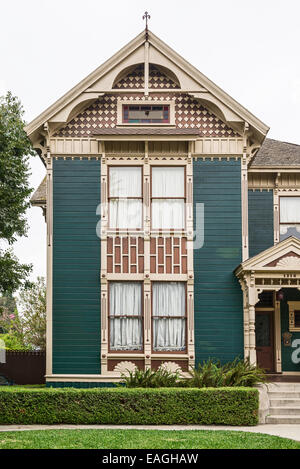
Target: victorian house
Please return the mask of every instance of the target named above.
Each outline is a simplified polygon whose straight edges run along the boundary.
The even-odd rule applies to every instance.
[[[48,385],[105,386],[116,382],[126,370],[166,367],[184,372],[199,362],[211,358],[227,362],[238,356],[247,358],[274,373],[297,374],[300,370],[300,146],[267,139],[268,127],[147,29],[26,126],[27,133],[45,165],[46,177],[31,202],[44,208],[47,224],[47,366],[46,378]]]

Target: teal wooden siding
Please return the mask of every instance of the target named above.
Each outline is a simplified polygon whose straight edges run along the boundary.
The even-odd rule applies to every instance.
[[[243,305],[241,288],[233,272],[242,259],[241,186],[241,167],[240,162],[232,159],[230,161],[206,160],[194,161],[193,167],[194,175],[194,229],[196,229],[196,203],[204,203],[204,244],[202,248],[194,250],[195,298],[194,302],[195,320],[195,341],[196,363],[210,358],[219,359],[223,362],[232,360],[238,356],[243,357]]]
[[[100,240],[96,234],[96,226],[100,218],[96,214],[97,207],[100,202],[100,162],[96,160],[78,159],[70,160],[54,159],[53,174],[53,345],[53,373],[62,374],[91,374],[100,373]]]
[[[283,346],[282,334],[285,332],[289,332],[289,314],[288,301],[300,301],[300,292],[296,289],[283,289],[284,299],[281,303],[281,334],[282,366],[282,371],[291,372],[295,371],[300,372],[300,363],[293,363],[292,356],[293,352],[297,349],[299,350],[298,357],[300,357],[300,345],[298,345],[294,348],[290,346]],[[291,341],[300,340],[300,332],[292,332],[292,336]]]
[[[249,257],[252,257],[270,247],[274,245],[273,206],[273,191],[261,190],[263,191],[255,191],[249,190],[248,195],[248,209],[249,231]]]

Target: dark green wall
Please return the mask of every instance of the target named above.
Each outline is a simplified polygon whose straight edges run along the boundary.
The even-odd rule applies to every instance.
[[[100,373],[100,240],[96,234],[96,226],[100,218],[96,214],[97,206],[100,202],[100,162],[96,160],[67,160],[59,159],[54,161],[53,172],[53,322],[53,373],[77,374],[81,373],[88,374]]]
[[[285,332],[289,332],[289,314],[288,301],[300,301],[300,292],[296,289],[283,289],[284,298],[281,302],[281,334]],[[299,345],[295,348],[288,346],[283,345],[282,335],[281,335],[282,351],[282,371],[300,371],[300,363],[296,364],[292,362],[292,355],[296,348],[299,349]],[[292,332],[292,336],[291,340],[292,342],[296,339],[300,340],[300,332]],[[298,355],[300,358],[300,353]]]
[[[241,167],[240,162],[232,159],[230,161],[222,160],[202,160],[194,161],[193,167],[194,175],[194,223],[196,228],[196,203],[204,203],[204,246],[200,249],[194,249],[195,299],[194,307],[195,313],[195,346],[197,362],[211,358],[219,359],[223,362],[231,360],[238,356],[243,356],[243,311],[242,292],[239,284],[233,272],[242,260],[241,187]]]
[[[252,257],[264,250],[274,245],[273,209],[273,191],[262,190],[262,191],[257,190],[255,191],[249,190],[248,195],[248,209],[249,231],[249,257]]]

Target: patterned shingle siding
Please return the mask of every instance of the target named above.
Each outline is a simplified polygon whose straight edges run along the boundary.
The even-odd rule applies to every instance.
[[[248,195],[248,209],[249,231],[249,257],[251,257],[274,245],[273,209],[273,191],[263,190],[261,191],[257,190],[255,191],[249,190]]]
[[[113,88],[120,89],[139,89],[144,88],[144,64],[139,64],[133,69],[129,71],[127,75],[114,84]],[[149,88],[180,88],[179,84],[174,81],[170,78],[166,76],[166,74],[154,65],[150,63],[149,70]]]
[[[242,260],[241,218],[241,168],[240,161],[233,160],[227,161],[198,160],[193,163],[194,181],[194,223],[196,228],[196,204],[204,203],[204,246],[200,249],[194,249],[195,300],[194,304],[195,326],[195,342],[196,362],[210,358],[219,359],[223,362],[232,360],[237,356],[243,356],[243,311],[242,292],[239,284],[233,272]]]
[[[96,225],[100,218],[96,214],[96,209],[100,201],[100,161],[94,160],[65,160],[59,159],[54,161],[53,174],[53,331],[53,373],[62,374],[91,374],[100,373],[100,241],[96,234]]]
[[[175,95],[171,92],[169,93],[154,93],[150,94],[149,99],[158,104],[160,100],[164,100],[175,101],[175,126],[180,129],[186,128],[196,130],[200,137],[238,137],[238,134],[211,112],[206,109],[196,100],[186,94]],[[57,131],[54,137],[87,137],[92,136],[95,130],[101,128],[115,128],[117,124],[117,106],[118,100],[125,100],[132,99],[132,103],[143,103],[145,97],[141,94],[135,93],[124,93],[120,95],[107,94],[97,100],[74,118],[63,128]]]

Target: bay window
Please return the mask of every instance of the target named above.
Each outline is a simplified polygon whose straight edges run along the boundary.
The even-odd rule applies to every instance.
[[[290,236],[294,236],[300,239],[300,197],[288,196],[286,197],[280,197],[280,241]]]
[[[109,319],[110,341],[110,350],[117,351],[139,351],[143,349],[142,301],[142,287],[141,283],[135,282],[110,282],[109,287]]]
[[[153,351],[158,352],[164,352],[169,351],[173,352],[180,351],[184,351],[186,347],[186,287],[184,282],[154,282],[152,285],[152,316],[153,338]]]
[[[117,229],[142,229],[142,167],[117,166],[119,167],[110,166],[109,171],[109,227]]]
[[[183,230],[185,226],[185,171],[184,167],[152,167],[152,188],[151,192],[152,202],[151,206],[152,218],[152,229],[165,230],[174,230],[178,229]]]

